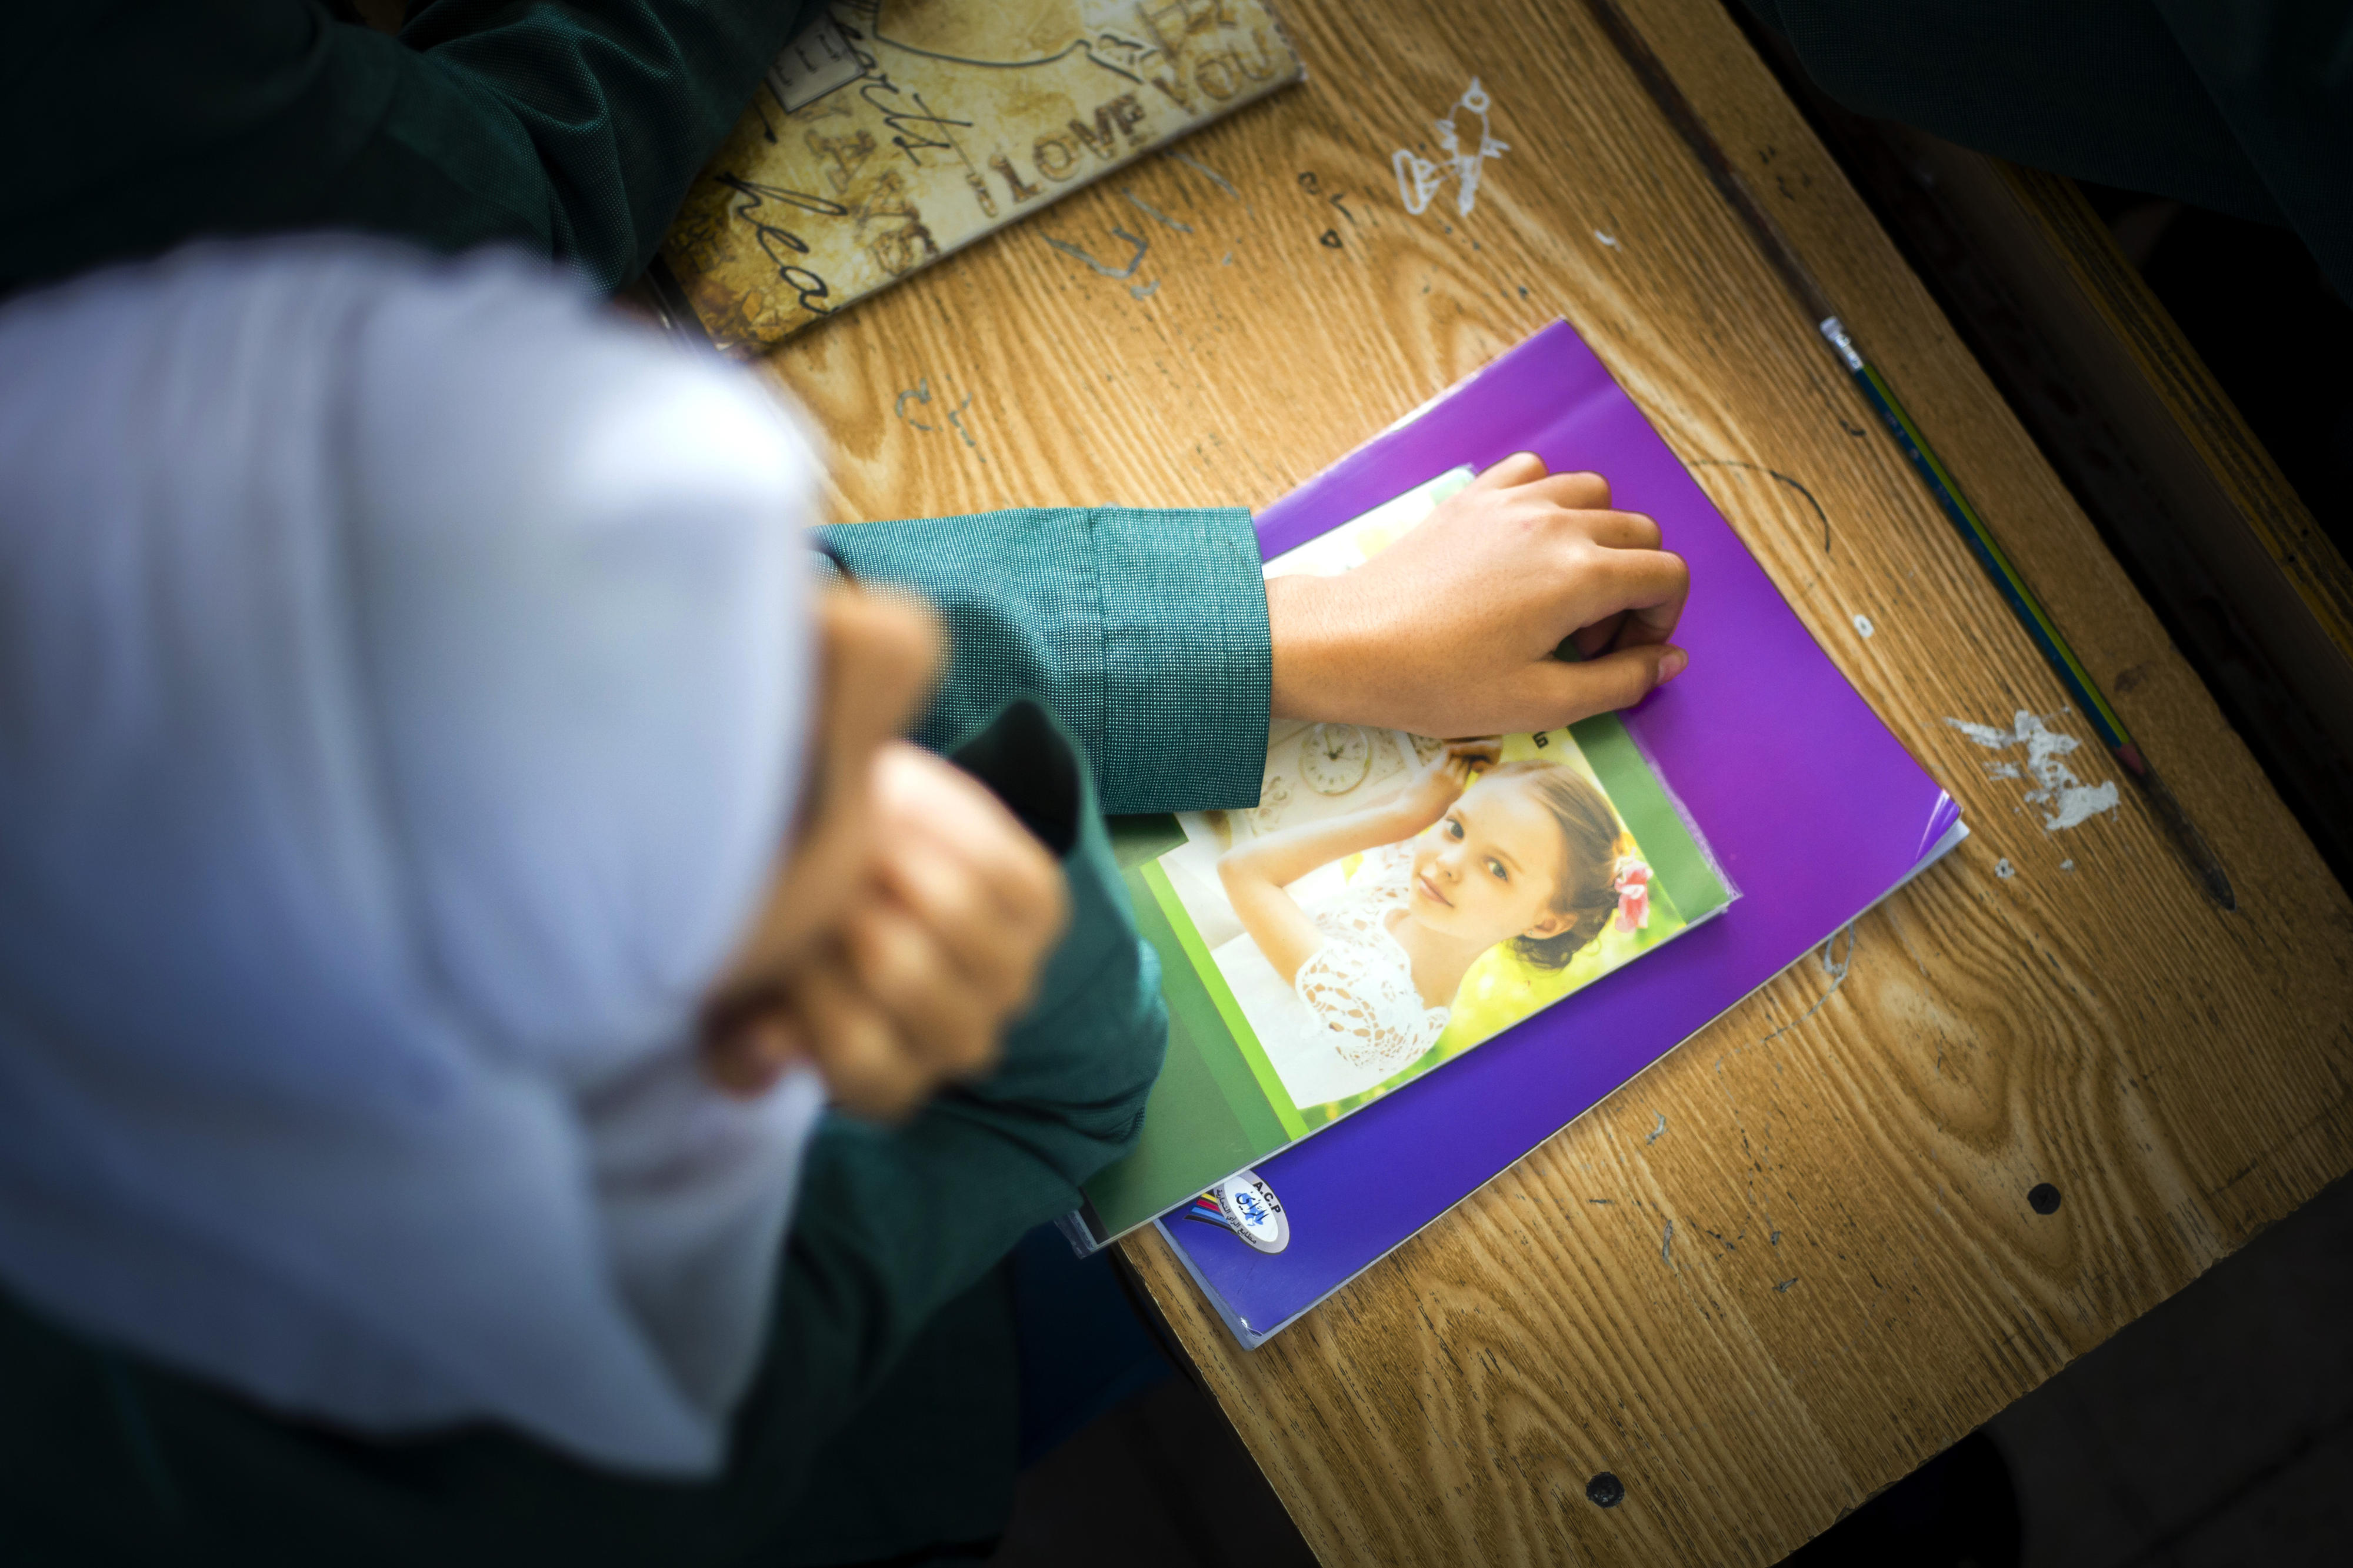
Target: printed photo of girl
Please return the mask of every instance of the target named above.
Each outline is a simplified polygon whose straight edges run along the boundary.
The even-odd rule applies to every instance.
[[[1361,1096],[1419,1060],[1448,1029],[1465,975],[1495,948],[1534,971],[1561,971],[1612,926],[1631,932],[1648,924],[1650,873],[1607,796],[1579,767],[1539,757],[1504,762],[1500,740],[1449,742],[1386,797],[1335,816],[1277,829],[1236,844],[1216,859],[1217,877],[1245,936],[1221,944],[1215,958],[1293,1104],[1303,1109]],[[1358,857],[1339,890],[1304,900],[1293,887],[1320,868]]]

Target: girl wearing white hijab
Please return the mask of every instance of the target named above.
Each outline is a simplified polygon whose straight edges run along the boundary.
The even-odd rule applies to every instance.
[[[1524,728],[1630,700],[1668,674],[1680,573],[1535,572],[1504,513],[1622,536],[1623,520],[1524,466],[1432,527],[1438,547],[1399,576],[1264,590],[1246,512],[1070,509],[828,531],[853,575],[909,583],[939,605],[955,653],[915,732],[995,792],[887,735],[913,716],[938,653],[921,612],[815,585],[806,535],[820,471],[805,437],[753,381],[600,314],[583,293],[510,258],[441,262],[354,241],[193,249],[0,305],[0,1530],[34,1561],[470,1561],[853,1563],[994,1534],[1009,1503],[1010,1331],[997,1261],[1134,1137],[1166,1034],[1150,951],[1135,939],[1097,812],[1251,803],[1270,710],[1440,730]],[[1623,650],[1577,667],[1538,662],[1575,626]],[[1368,652],[1412,672],[1367,680]]]

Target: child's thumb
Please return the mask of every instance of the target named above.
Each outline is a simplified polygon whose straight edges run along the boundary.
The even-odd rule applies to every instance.
[[[1677,677],[1688,665],[1688,654],[1672,644],[1625,647],[1571,667],[1575,674],[1586,683],[1590,712],[1615,710],[1631,706],[1659,686]]]

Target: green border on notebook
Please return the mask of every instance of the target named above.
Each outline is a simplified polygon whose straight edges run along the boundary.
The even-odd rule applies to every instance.
[[[1137,868],[1155,896],[1194,970],[1203,982],[1263,1098],[1271,1108],[1288,1137],[1296,1141],[1308,1131],[1306,1122],[1290,1099],[1215,962],[1159,864],[1153,861]]]
[[[1656,884],[1664,890],[1686,923],[1695,922],[1729,901],[1729,891],[1709,865],[1707,858],[1620,720],[1613,714],[1602,714],[1572,724],[1569,731],[1650,863]]]

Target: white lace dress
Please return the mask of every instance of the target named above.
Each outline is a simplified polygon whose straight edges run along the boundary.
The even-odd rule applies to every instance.
[[[1246,934],[1219,946],[1215,958],[1294,1104],[1303,1109],[1364,1093],[1423,1056],[1447,1026],[1450,1009],[1425,1005],[1412,980],[1410,957],[1389,932],[1390,917],[1405,907],[1409,895],[1411,847],[1398,844],[1371,851],[1353,881],[1306,911],[1326,941],[1300,968],[1294,983],[1287,986]]]

